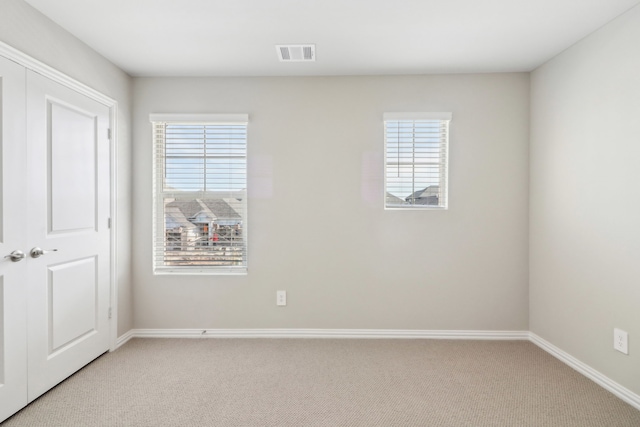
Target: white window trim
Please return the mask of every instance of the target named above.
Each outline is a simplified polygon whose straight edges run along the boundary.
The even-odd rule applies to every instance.
[[[156,114],[150,114],[150,122],[182,123],[199,124],[206,123],[212,123],[221,124],[228,123],[247,124],[249,119],[248,114],[169,114],[160,113]]]
[[[163,113],[155,113],[148,115],[152,126],[152,195],[153,199],[152,218],[153,229],[152,234],[152,266],[154,275],[205,275],[228,276],[248,275],[248,266],[206,267],[176,266],[171,267],[163,266],[158,267],[155,260],[156,242],[156,236],[165,232],[164,223],[158,223],[158,201],[156,157],[157,146],[153,127],[155,123],[160,122],[167,124],[248,124],[249,114],[185,114]],[[249,236],[246,206],[249,200],[245,200],[245,210],[243,218],[243,232],[245,236],[245,251],[249,252],[247,242]],[[207,193],[201,192],[202,197],[206,197]]]
[[[383,114],[383,121],[402,120],[441,120],[452,121],[452,113],[448,112],[391,112]]]
[[[383,113],[384,139],[384,160],[383,171],[384,175],[383,190],[383,204],[384,210],[395,211],[411,211],[448,210],[449,206],[449,141],[450,134],[449,129],[449,123],[452,119],[452,112],[387,112]],[[447,121],[447,131],[444,154],[445,158],[444,167],[444,171],[441,176],[442,193],[444,196],[444,204],[436,206],[430,205],[410,205],[403,207],[387,207],[387,130],[386,121],[401,121],[403,120],[409,121],[432,120]]]

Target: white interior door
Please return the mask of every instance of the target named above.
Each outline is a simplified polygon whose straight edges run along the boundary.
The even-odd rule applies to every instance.
[[[23,208],[22,214],[27,213],[27,240],[30,251],[40,249],[45,252],[39,256],[30,255],[28,261],[28,396],[31,401],[109,349],[110,249],[109,225],[110,187],[109,111],[108,107],[28,70],[27,75],[27,124],[28,202]]]
[[[24,68],[13,62],[0,57],[0,300],[0,422],[27,404],[27,305],[26,258],[15,262],[6,256],[15,251],[26,252],[25,217],[27,207],[24,202],[26,176],[24,167],[26,158],[25,133],[25,98],[24,94],[25,74]]]

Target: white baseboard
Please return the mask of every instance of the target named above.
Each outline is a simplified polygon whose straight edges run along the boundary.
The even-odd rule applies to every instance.
[[[117,338],[116,345],[114,349],[111,351],[114,351],[123,345],[135,336],[135,330],[133,329],[127,332],[121,336]]]
[[[612,393],[627,403],[639,410],[640,410],[640,395],[636,394],[630,390],[626,388],[562,350],[540,337],[533,333],[530,333],[530,341],[548,353],[561,361],[581,374],[585,376]]]
[[[345,329],[135,329],[131,331],[132,337],[179,338],[355,338],[418,339],[445,339],[468,340],[529,340],[529,331],[465,331],[453,330],[449,331],[429,330]]]

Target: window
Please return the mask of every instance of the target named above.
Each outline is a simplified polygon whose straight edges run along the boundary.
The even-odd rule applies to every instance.
[[[191,115],[151,114],[150,119],[153,127],[154,153],[154,229],[153,251],[154,273],[246,273],[247,261],[247,175],[246,171],[248,115],[221,115],[215,114]]]
[[[385,209],[447,209],[448,143],[448,131],[451,113],[384,113],[385,131]]]

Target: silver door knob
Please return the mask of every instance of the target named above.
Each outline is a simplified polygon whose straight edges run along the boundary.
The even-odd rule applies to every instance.
[[[37,258],[47,253],[58,251],[56,250],[58,249],[44,250],[38,247],[33,247],[30,252],[30,256],[33,258]]]
[[[13,262],[18,262],[25,258],[26,254],[19,250],[14,250],[14,251],[4,257],[5,258],[9,258]]]

